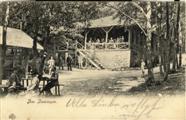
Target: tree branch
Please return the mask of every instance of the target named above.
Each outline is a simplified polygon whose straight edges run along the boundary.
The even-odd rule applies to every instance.
[[[147,35],[147,34],[143,28],[140,24],[139,22],[138,24],[138,21],[128,15],[122,11],[118,8],[117,8],[110,4],[106,4],[106,6],[112,8],[116,10],[122,14],[130,19],[136,23],[143,32],[145,35],[146,37]]]
[[[135,2],[130,2],[131,4],[140,10],[147,20],[148,20],[147,14],[145,12],[141,6],[140,6]]]

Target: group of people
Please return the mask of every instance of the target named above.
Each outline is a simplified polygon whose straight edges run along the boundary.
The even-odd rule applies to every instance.
[[[56,67],[52,67],[54,68],[52,69],[50,75],[47,77],[45,77],[40,74],[36,71],[32,71],[32,80],[30,85],[26,87],[24,87],[21,83],[21,77],[19,75],[19,70],[18,68],[14,68],[13,72],[10,77],[6,84],[7,84],[8,88],[8,93],[18,93],[24,90],[24,91],[37,93],[40,94],[44,92],[46,92],[46,95],[52,95],[51,88],[53,88],[57,83],[58,85],[58,74],[56,70]],[[45,79],[47,80],[47,84],[41,89],[40,90],[39,86],[41,79]]]
[[[115,38],[113,39],[112,37],[108,39],[107,43],[104,39],[101,39],[97,38],[96,40],[92,41],[92,39],[89,40],[87,44],[87,47],[91,49],[93,48],[97,48],[101,49],[106,47],[107,48],[116,49],[114,48],[119,48],[121,43],[125,42],[125,40],[124,36],[120,36],[122,37]]]
[[[66,62],[67,68],[68,71],[72,71],[72,67],[73,59],[71,55],[70,54],[66,54],[65,59],[61,56],[63,55],[59,55],[58,58],[58,65],[59,69],[65,70],[64,69],[64,65]]]
[[[51,88],[53,88],[57,83],[58,85],[58,73],[56,69],[57,69],[57,59],[55,60],[53,56],[50,56],[47,60],[48,56],[46,52],[45,53],[41,55],[37,58],[35,58],[35,62],[33,62],[33,57],[28,64],[29,64],[27,69],[28,73],[31,77],[29,77],[33,80],[31,80],[31,84],[28,86],[27,87],[23,86],[22,82],[22,78],[21,74],[24,73],[19,70],[21,69],[17,67],[13,68],[13,71],[8,81],[7,82],[8,90],[7,88],[8,93],[17,93],[24,90],[25,91],[30,92],[30,91],[41,94],[41,93],[45,92],[47,95],[51,95]],[[67,68],[70,71],[72,71],[72,58],[69,54],[66,58]],[[62,56],[59,56],[58,61],[59,70],[62,66],[62,69],[64,69],[63,59]],[[41,88],[39,86],[41,80],[46,80],[47,82],[47,84]],[[26,75],[26,79],[28,78]],[[33,65],[34,64],[36,65]]]
[[[112,36],[109,40],[108,38],[108,43],[120,43],[125,41],[125,40],[124,36],[121,36],[115,39],[112,38]],[[94,43],[104,43],[105,41],[105,39],[101,39],[97,38],[98,39],[94,40],[96,42],[93,42],[91,38],[88,42],[89,44]]]

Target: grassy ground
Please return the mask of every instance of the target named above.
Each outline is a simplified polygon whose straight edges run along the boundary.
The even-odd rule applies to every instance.
[[[161,94],[168,94],[172,95],[177,94],[181,94],[185,92],[185,73],[184,71],[186,70],[182,70],[182,71],[175,73],[169,74],[168,80],[164,81],[163,80],[159,73],[155,74],[155,81],[150,84],[150,85],[145,82],[146,83],[143,83],[136,87],[132,87],[129,91],[129,92],[134,94],[134,93],[138,94],[139,93],[144,92],[152,94],[156,93]]]

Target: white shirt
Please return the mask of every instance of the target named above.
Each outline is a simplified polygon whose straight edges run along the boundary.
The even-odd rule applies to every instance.
[[[55,65],[55,61],[53,59],[49,59],[51,60],[48,60],[49,67],[51,67]]]

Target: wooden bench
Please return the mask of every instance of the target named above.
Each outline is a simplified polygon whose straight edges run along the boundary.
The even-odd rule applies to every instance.
[[[61,83],[57,82],[54,87],[54,92],[55,96],[60,96],[61,95],[60,91],[60,87],[65,85],[63,84],[59,84]],[[44,87],[48,82],[48,80],[44,79],[40,81],[43,81],[43,85],[39,87],[40,89]],[[44,95],[44,92],[43,93]]]
[[[60,96],[61,95],[60,90],[60,86],[64,86],[64,84],[60,84],[58,82],[55,86],[55,94],[56,96]]]
[[[0,88],[3,89],[3,92],[7,92],[8,90],[8,85],[3,84],[5,85],[0,85]]]

